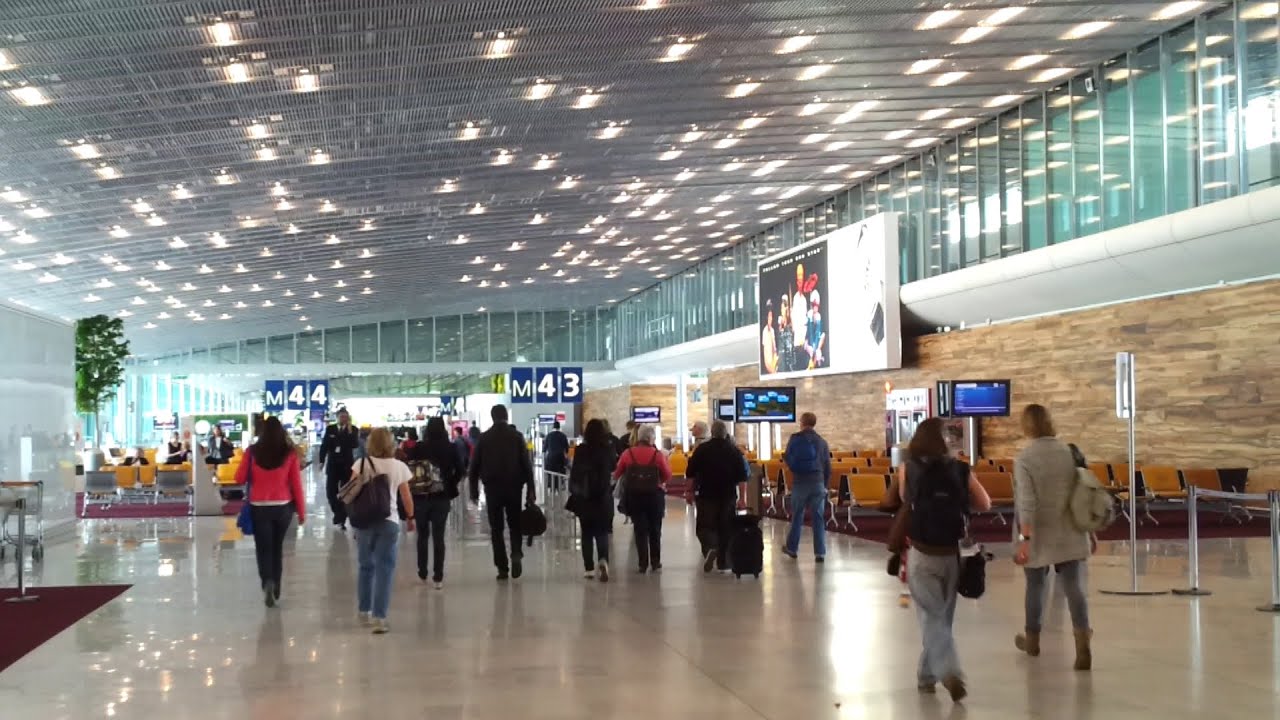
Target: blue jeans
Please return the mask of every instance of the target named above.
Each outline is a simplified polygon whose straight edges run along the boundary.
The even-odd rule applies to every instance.
[[[1077,560],[1054,565],[1066,596],[1073,627],[1076,631],[1086,631],[1090,629],[1085,578],[1085,562]],[[1035,568],[1024,568],[1026,579],[1025,608],[1026,618],[1025,628],[1029,632],[1040,633],[1045,601],[1047,593],[1047,582],[1050,566]]]
[[[909,552],[907,569],[909,590],[915,605],[922,634],[922,652],[919,663],[917,681],[920,686],[930,686],[951,676],[962,677],[952,629],[957,599],[957,589],[960,571],[958,555],[937,556],[924,554],[913,547]]]
[[[385,619],[387,615],[397,555],[397,547],[399,536],[399,524],[388,519],[381,524],[368,529],[356,531],[358,558],[358,608],[361,613],[371,613],[374,618]]]
[[[811,480],[797,480],[791,490],[792,514],[791,525],[786,544],[787,551],[793,554],[797,554],[804,524],[805,509],[809,509],[812,514],[815,554],[818,558],[826,556],[825,526],[825,506],[828,496],[827,487],[821,479]]]

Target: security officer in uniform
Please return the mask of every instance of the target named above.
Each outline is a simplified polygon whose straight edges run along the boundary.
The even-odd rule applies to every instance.
[[[327,498],[333,514],[333,524],[341,530],[345,530],[347,517],[345,507],[338,495],[339,488],[351,478],[356,452],[360,445],[359,432],[351,423],[350,415],[346,409],[340,409],[337,414],[338,424],[328,425],[322,440],[319,462],[326,475],[326,486]]]

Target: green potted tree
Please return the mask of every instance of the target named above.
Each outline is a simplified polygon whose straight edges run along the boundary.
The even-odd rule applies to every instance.
[[[86,451],[84,461],[86,471],[99,470],[102,466],[100,411],[103,404],[114,397],[124,378],[124,361],[129,353],[129,344],[124,335],[123,320],[102,315],[97,315],[76,321],[76,394],[77,410],[90,416],[92,420],[92,450]]]

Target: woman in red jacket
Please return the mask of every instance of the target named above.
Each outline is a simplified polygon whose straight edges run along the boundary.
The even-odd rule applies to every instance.
[[[661,534],[663,517],[665,513],[666,487],[672,476],[666,456],[654,446],[655,431],[653,425],[642,425],[637,428],[635,438],[636,444],[621,454],[614,472],[614,478],[621,480],[624,506],[633,523],[640,572],[645,573],[651,568],[655,572],[661,569]]]
[[[298,457],[279,419],[270,416],[263,423],[258,439],[237,469],[236,482],[240,484],[249,483],[247,500],[251,507],[257,564],[266,606],[273,608],[280,598],[283,546],[293,516],[296,512],[300,526],[305,523],[305,502],[302,490]]]

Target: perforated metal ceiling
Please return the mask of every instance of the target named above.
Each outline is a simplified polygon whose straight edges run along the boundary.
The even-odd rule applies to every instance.
[[[489,310],[584,307],[617,299],[690,265],[874,170],[1052,83],[1044,70],[1079,67],[1136,45],[1211,3],[1053,1],[947,3],[900,0],[749,2],[737,0],[247,0],[223,2],[5,0],[0,18],[0,275],[8,301],[69,318],[97,312],[124,314],[139,353],[378,318]],[[1073,27],[1100,21],[1086,37],[1071,38]]]

